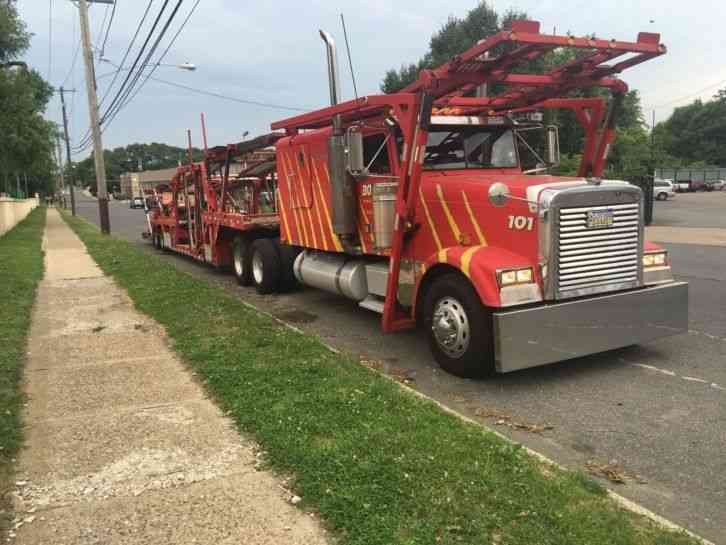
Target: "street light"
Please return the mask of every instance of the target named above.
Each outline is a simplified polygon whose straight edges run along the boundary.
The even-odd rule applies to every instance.
[[[150,66],[156,66],[171,67],[176,68],[182,70],[190,71],[194,71],[198,68],[196,65],[187,61],[183,63],[179,64],[153,63],[146,63],[140,67],[143,68]],[[120,66],[115,63],[109,59],[104,57],[100,57],[99,59],[101,63],[102,62],[110,64],[116,68],[120,70],[128,71],[130,68]]]

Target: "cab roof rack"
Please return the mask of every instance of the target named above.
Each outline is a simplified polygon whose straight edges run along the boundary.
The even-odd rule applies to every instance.
[[[436,108],[457,108],[461,114],[473,114],[490,111],[497,112],[519,109],[535,108],[546,100],[567,97],[572,91],[596,87],[610,88],[613,93],[621,94],[627,92],[627,85],[616,76],[624,70],[666,53],[666,47],[660,43],[660,34],[644,32],[639,33],[635,42],[599,39],[594,37],[581,37],[541,34],[538,21],[513,21],[511,29],[501,31],[467,50],[438,68],[421,71],[419,78],[398,93],[363,97],[273,123],[271,128],[292,131],[329,126],[334,115],[363,118],[376,115],[398,96],[425,93],[433,97]],[[537,73],[530,70],[534,61],[553,61],[547,54],[564,49],[575,50],[575,58]],[[476,88],[485,84],[498,93],[483,97],[467,96],[475,92]]]

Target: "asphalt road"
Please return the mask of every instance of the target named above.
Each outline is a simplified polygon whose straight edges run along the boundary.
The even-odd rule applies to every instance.
[[[389,335],[380,333],[379,316],[336,296],[310,289],[283,295],[259,296],[252,289],[237,287],[233,277],[174,254],[160,254],[181,269],[211,281],[251,303],[349,353],[380,362],[389,373],[410,378],[413,387],[464,414],[472,417],[571,468],[586,470],[588,462],[623,466],[626,484],[605,483],[623,495],[717,543],[726,543],[726,290],[726,248],[670,244],[676,276],[690,283],[690,333],[648,344],[478,381],[459,379],[442,372],[433,361],[423,336],[414,331]],[[726,204],[725,194],[681,195],[672,202],[656,203],[656,223],[675,222],[681,217],[699,219],[698,226],[723,227],[723,208],[711,205],[719,197]],[[129,210],[127,203],[111,203],[111,227],[115,235],[139,242],[145,219],[142,210]],[[98,224],[96,202],[81,196],[78,205],[79,214]],[[540,434],[516,429],[515,424],[553,426]]]
[[[685,227],[721,228],[726,229],[726,191],[715,191],[711,192],[678,193],[675,198],[665,201],[654,201],[654,218],[653,225],[662,226]]]

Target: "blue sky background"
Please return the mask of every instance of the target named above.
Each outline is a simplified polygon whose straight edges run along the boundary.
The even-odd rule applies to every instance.
[[[317,33],[319,27],[332,33],[339,44],[344,99],[353,98],[339,15],[345,13],[360,94],[376,93],[386,69],[417,60],[426,50],[430,36],[452,15],[461,16],[477,4],[475,0],[372,0],[244,2],[233,0],[203,0],[165,61],[171,63],[192,62],[199,67],[194,73],[161,66],[154,75],[171,81],[244,99],[300,108],[322,107],[328,103],[324,46]],[[691,2],[657,1],[520,0],[510,2],[498,0],[493,4],[500,13],[511,7],[528,12],[530,18],[541,21],[544,32],[587,34],[634,41],[639,31],[660,32],[669,54],[625,72],[622,78],[640,92],[648,123],[655,107],[657,120],[665,119],[676,106],[684,105],[697,97],[710,98],[718,88],[726,86],[726,33],[721,31],[726,13],[726,2],[699,0]],[[234,103],[185,91],[151,81],[104,132],[104,146],[110,148],[136,142],[161,142],[184,146],[187,127],[194,131],[195,144],[200,144],[199,113],[206,113],[210,145],[239,141],[244,130],[253,135],[268,131],[270,122],[295,114],[288,111]],[[78,142],[89,124],[81,55],[72,70],[72,59],[79,37],[77,9],[70,0],[18,0],[18,8],[34,37],[26,61],[57,86],[64,84],[79,91],[67,99],[72,106],[71,129],[73,142]],[[120,0],[104,56],[119,64],[146,5],[146,0]],[[90,8],[91,27],[96,42],[106,6],[94,5]],[[60,105],[56,98],[47,111],[48,118],[60,122]],[[186,0],[172,30],[182,21],[194,0]],[[99,79],[99,95],[103,93],[112,78]],[[98,64],[97,75],[110,72],[110,65]],[[49,8],[52,3],[52,37],[49,31]],[[151,10],[154,14],[162,2],[157,0]]]

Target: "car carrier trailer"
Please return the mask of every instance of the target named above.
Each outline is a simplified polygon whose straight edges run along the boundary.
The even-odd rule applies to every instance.
[[[240,284],[254,284],[262,294],[291,287],[295,282],[340,294],[381,315],[384,333],[420,325],[440,366],[461,377],[512,371],[644,342],[687,331],[688,287],[673,279],[667,252],[644,239],[643,196],[640,189],[623,182],[602,180],[608,151],[615,137],[615,118],[628,86],[616,76],[626,69],[666,53],[658,34],[640,33],[635,42],[541,34],[537,21],[515,21],[510,30],[499,32],[434,70],[423,70],[418,80],[396,94],[367,96],[341,103],[335,43],[322,31],[327,50],[331,107],[272,123],[273,133],[251,142],[206,151],[203,163],[184,165],[158,200],[150,219],[150,233],[156,244],[220,266],[232,266]],[[557,126],[544,124],[541,111],[571,109],[586,133],[577,177],[560,177],[549,174],[559,161]],[[596,88],[609,94],[575,99],[573,93]],[[267,153],[272,145],[275,156],[250,162],[245,154]],[[235,176],[229,176],[232,159],[245,163]],[[549,68],[542,73],[529,73],[537,61]],[[273,210],[262,211],[259,200],[266,198]],[[560,65],[552,64],[556,58],[570,58]],[[567,49],[577,52],[570,57],[560,54]]]

